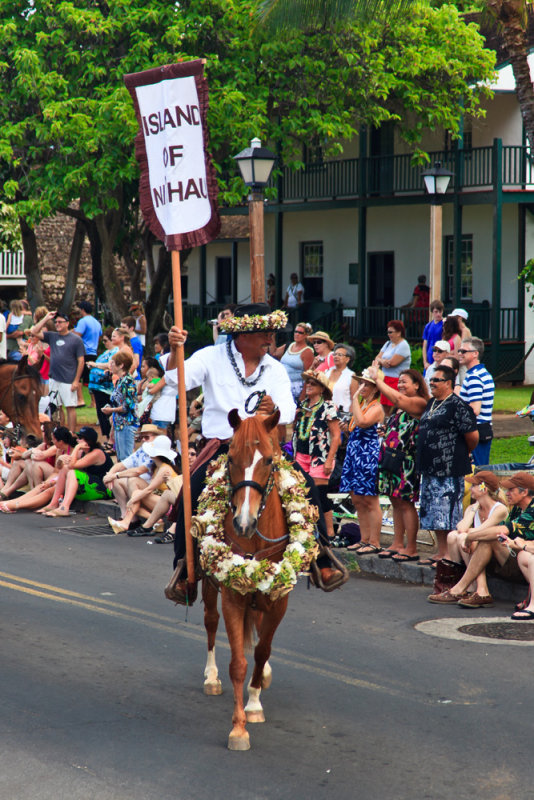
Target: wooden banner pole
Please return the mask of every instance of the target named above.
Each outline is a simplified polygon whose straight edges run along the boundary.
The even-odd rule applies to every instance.
[[[183,482],[183,488],[182,492],[183,500],[184,519],[188,583],[195,583],[195,577],[193,545],[190,531],[192,514],[191,505],[191,493],[188,448],[187,402],[185,385],[184,352],[184,347],[177,347],[178,402],[179,408],[179,428],[181,448],[181,458]],[[173,292],[174,304],[174,323],[179,329],[183,329],[180,256],[180,251],[172,250],[171,255]]]

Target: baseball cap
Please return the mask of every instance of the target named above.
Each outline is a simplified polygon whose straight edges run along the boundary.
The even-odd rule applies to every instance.
[[[98,435],[97,431],[89,426],[84,426],[77,432],[77,437],[83,439],[90,444],[95,444],[98,440]]]
[[[441,340],[434,342],[433,349],[438,349],[444,352],[446,352],[450,353],[450,346],[449,342]]]
[[[468,319],[468,313],[465,309],[459,308],[455,308],[454,310],[450,312],[449,316],[458,316],[466,320]]]
[[[490,490],[495,492],[499,489],[500,483],[499,477],[495,473],[488,470],[482,470],[474,474],[465,476],[465,481],[473,485],[478,486],[485,484]]]
[[[521,471],[508,478],[501,480],[501,486],[507,489],[516,488],[525,489],[534,492],[534,474],[529,472]]]

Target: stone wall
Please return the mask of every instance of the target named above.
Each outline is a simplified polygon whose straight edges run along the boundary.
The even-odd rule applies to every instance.
[[[51,309],[56,308],[63,294],[67,268],[75,225],[75,220],[64,215],[59,215],[42,221],[36,229],[36,233],[43,292],[46,306]],[[95,304],[95,291],[92,279],[92,269],[89,243],[87,237],[84,243],[75,297],[76,300],[86,299]],[[128,298],[130,293],[130,285],[127,271],[121,261],[116,258],[116,268]]]

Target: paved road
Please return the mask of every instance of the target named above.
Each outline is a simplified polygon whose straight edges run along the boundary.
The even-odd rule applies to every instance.
[[[163,598],[162,587],[170,574],[169,547],[121,537],[81,535],[87,520],[82,514],[69,519],[70,532],[58,532],[56,521],[22,515],[0,516],[2,561],[0,575],[1,629],[0,799],[5,800],[193,800],[232,798],[244,800],[350,799],[517,800],[532,798],[532,648],[428,636],[413,628],[419,621],[444,617],[465,620],[464,611],[426,604],[428,589],[354,576],[342,590],[329,595],[307,590],[303,581],[293,593],[288,613],[275,641],[273,687],[263,695],[267,723],[250,727],[252,750],[244,754],[226,750],[232,703],[227,671],[229,652],[222,636],[218,653],[225,694],[211,699],[201,693],[205,652],[201,605],[190,610],[188,617]],[[479,617],[510,614],[503,604]]]

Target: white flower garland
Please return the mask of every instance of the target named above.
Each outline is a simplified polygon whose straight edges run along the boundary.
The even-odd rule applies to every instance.
[[[232,552],[231,548],[224,540],[224,520],[229,509],[227,475],[227,455],[221,455],[208,470],[205,487],[200,497],[197,516],[193,518],[192,533],[199,541],[200,563],[206,574],[213,576],[216,580],[242,594],[259,591],[276,600],[288,593],[296,584],[298,573],[307,570],[318,551],[318,544],[315,538],[315,524],[318,518],[318,510],[308,500],[308,490],[304,477],[282,456],[275,457],[273,461],[275,470],[275,486],[279,493],[286,515],[289,537],[282,560],[276,563],[268,560],[246,559]]]
[[[284,329],[287,325],[288,318],[286,312],[277,310],[265,315],[245,315],[242,317],[228,317],[218,323],[219,331],[226,334],[233,333],[247,332],[251,333],[257,331],[277,330]]]

